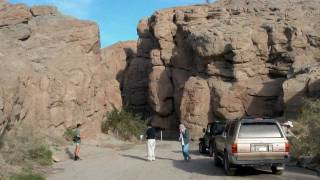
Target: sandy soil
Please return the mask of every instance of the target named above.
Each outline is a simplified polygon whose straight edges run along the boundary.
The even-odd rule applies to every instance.
[[[47,179],[52,180],[140,180],[182,180],[233,179],[282,179],[295,180],[320,179],[314,172],[297,167],[289,166],[282,176],[272,175],[270,171],[260,170],[249,168],[242,169],[238,171],[238,175],[234,177],[225,176],[222,168],[214,166],[212,158],[198,153],[196,143],[191,144],[191,151],[192,160],[188,162],[183,161],[179,143],[174,141],[165,141],[161,142],[157,141],[156,155],[157,159],[153,162],[146,161],[146,145],[142,144],[138,145],[120,144],[114,147],[107,146],[103,147],[99,147],[87,144],[82,144],[81,155],[82,160],[78,161],[74,161],[69,158],[65,158],[60,162],[55,164],[52,168],[48,170]],[[64,148],[61,152],[72,156],[73,146],[69,146]]]

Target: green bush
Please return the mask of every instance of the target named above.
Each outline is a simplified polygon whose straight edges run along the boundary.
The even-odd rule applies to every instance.
[[[63,135],[66,140],[68,141],[72,141],[74,134],[74,130],[71,128],[67,128]]]
[[[0,150],[0,152],[3,156],[4,160],[8,163],[12,165],[16,165],[24,167],[27,166],[33,166],[29,164],[35,163],[42,165],[50,165],[52,162],[52,153],[49,148],[45,141],[45,137],[38,132],[35,132],[33,128],[25,126],[19,125],[17,123],[16,127],[9,132],[4,136],[3,142],[3,146]]]
[[[30,149],[28,152],[29,154],[29,158],[34,161],[40,164],[41,165],[51,165],[52,163],[52,153],[50,149],[47,146],[43,145],[38,147]]]
[[[298,137],[296,138],[291,138],[292,148],[291,147],[291,152],[294,157],[298,157],[302,155],[312,155],[319,156],[320,154],[320,150],[319,152],[320,146],[320,100],[318,99],[307,99],[301,109],[300,114],[295,122],[295,125],[292,131]]]
[[[44,180],[46,179],[42,176],[38,174],[30,173],[22,173],[20,174],[15,174],[10,177],[10,180]]]
[[[144,121],[137,117],[132,113],[124,110],[119,111],[117,110],[113,110],[107,114],[107,120],[103,122],[102,123],[102,132],[106,133],[110,130],[120,137],[129,140],[133,137],[137,138],[140,134],[144,134],[144,132],[146,129],[146,125]]]

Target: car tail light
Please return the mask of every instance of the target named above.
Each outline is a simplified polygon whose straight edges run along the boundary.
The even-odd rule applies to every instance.
[[[290,148],[290,147],[289,143],[285,143],[285,152],[289,152]]]
[[[237,144],[232,144],[232,153],[237,153]]]

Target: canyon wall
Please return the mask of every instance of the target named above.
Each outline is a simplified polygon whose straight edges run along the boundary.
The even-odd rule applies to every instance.
[[[93,136],[100,131],[101,120],[105,117],[105,113],[115,107],[119,108],[123,105],[118,84],[106,63],[101,59],[99,29],[96,23],[88,21],[79,20],[61,15],[54,6],[42,6],[28,7],[22,4],[10,4],[2,0],[0,4],[0,74],[0,134],[7,128],[18,122],[25,122],[31,124],[34,128],[41,129],[53,136],[61,136],[65,132],[66,128],[73,127],[78,123],[82,123],[89,137]]]
[[[47,6],[28,7],[22,4],[10,4],[3,0],[0,0],[0,134],[18,122],[26,122],[54,136],[61,136],[67,128],[73,127],[78,123],[83,123],[87,136],[93,137],[100,132],[101,121],[105,119],[108,111],[123,108],[136,112],[144,118],[151,116],[153,125],[169,132],[177,132],[179,122],[183,123],[191,130],[192,138],[199,137],[207,123],[217,120],[229,120],[247,116],[260,116],[277,117],[297,113],[305,97],[320,97],[320,1],[286,0],[222,0],[211,4],[172,8],[157,11],[151,17],[143,19],[139,22],[137,30],[139,37],[138,41],[121,42],[100,50],[99,27],[93,22],[79,20],[61,15],[55,7]]]
[[[248,1],[244,0],[222,0],[212,4],[173,8],[157,11],[150,17],[140,21],[138,27],[139,40],[137,56],[149,59],[152,64],[152,69],[149,75],[149,104],[154,114],[153,120],[155,126],[167,129],[177,129],[177,125],[180,121],[190,128],[193,137],[197,137],[202,134],[202,129],[209,122],[217,120],[227,120],[239,118],[244,116],[263,117],[277,117],[283,115],[283,112],[296,112],[301,104],[304,97],[311,96],[319,96],[320,84],[319,64],[320,58],[320,1],[284,0],[269,1],[265,0]]]

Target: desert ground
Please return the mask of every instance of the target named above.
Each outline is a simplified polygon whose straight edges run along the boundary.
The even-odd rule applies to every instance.
[[[190,180],[204,180],[237,179],[281,179],[296,180],[319,179],[315,172],[311,171],[291,165],[287,167],[284,173],[280,176],[271,174],[270,170],[262,170],[250,168],[245,168],[238,170],[237,176],[229,177],[224,174],[222,167],[215,167],[212,158],[205,155],[200,154],[197,149],[197,143],[193,142],[191,145],[190,152],[193,159],[189,162],[185,162],[180,151],[180,146],[179,142],[173,141],[157,141],[156,155],[157,159],[152,162],[146,161],[146,145],[142,143],[137,145],[132,144],[100,147],[88,144],[82,144],[81,161],[73,161],[71,158],[73,149],[72,145],[66,146],[60,153],[69,154],[69,158],[62,159],[61,162],[54,164],[54,166],[48,170],[47,177],[48,180],[103,180],[108,179],[113,180],[148,180],[152,179],[161,180]]]

